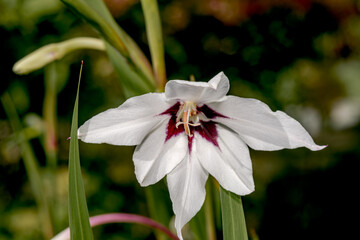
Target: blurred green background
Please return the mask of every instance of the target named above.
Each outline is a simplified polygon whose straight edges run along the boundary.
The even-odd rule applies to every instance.
[[[306,149],[286,150],[271,152],[251,151],[256,189],[254,193],[243,197],[244,207],[250,239],[353,239],[357,234],[357,217],[359,198],[357,187],[360,155],[360,10],[360,2],[353,0],[279,0],[275,1],[227,0],[160,0],[159,4],[163,25],[168,79],[188,79],[192,73],[198,81],[206,81],[220,71],[224,71],[231,81],[230,95],[257,98],[268,104],[274,110],[282,110],[301,122],[319,145],[330,145],[320,152],[312,152]],[[43,113],[45,93],[44,77],[50,66],[22,77],[12,73],[12,66],[17,60],[44,45],[80,36],[98,36],[93,29],[70,11],[59,0],[0,0],[0,69],[1,77],[0,94],[9,93],[25,128],[29,131],[29,137],[39,163],[45,187],[56,195],[55,228],[56,233],[68,226],[67,217],[68,152],[71,118],[76,91],[80,62],[84,60],[83,77],[80,90],[79,125],[94,115],[111,107],[117,107],[125,100],[121,83],[105,53],[93,50],[73,52],[57,63],[57,136],[54,140],[58,164],[53,173],[44,167],[47,163],[43,145],[45,128]],[[136,180],[131,159],[133,147],[123,147],[80,143],[80,154],[90,215],[112,212],[122,212],[148,215],[145,193]],[[23,163],[20,150],[3,107],[0,110],[0,239],[43,239],[34,198]],[[140,3],[135,0],[105,0],[111,12],[121,26],[139,45],[149,57],[144,20]],[[94,228],[95,239],[155,239],[151,229],[133,224],[115,224]],[[171,204],[165,185],[163,181],[159,185],[159,192],[167,199],[169,212]],[[55,175],[55,187],[49,175]]]

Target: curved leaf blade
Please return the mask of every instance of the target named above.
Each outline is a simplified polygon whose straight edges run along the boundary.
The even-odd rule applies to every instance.
[[[105,41],[106,47],[106,51],[112,64],[113,64],[114,68],[123,87],[124,93],[126,98],[127,98],[155,91],[155,87],[148,82],[144,81],[128,63],[124,57],[111,45]]]
[[[89,220],[89,215],[86,200],[85,191],[82,179],[80,162],[78,140],[77,136],[78,122],[78,106],[79,90],[82,67],[83,63],[82,63],[80,72],[79,81],[75,103],[73,113],[71,131],[70,145],[69,158],[69,221],[71,237],[72,240],[92,240],[93,236]]]
[[[117,49],[126,60],[136,68],[139,75],[147,81],[155,85],[155,79],[149,62],[142,51],[130,36],[119,26],[111,15],[105,4],[102,0],[62,0],[69,8],[82,17],[91,25],[98,30],[104,39],[106,40]]]

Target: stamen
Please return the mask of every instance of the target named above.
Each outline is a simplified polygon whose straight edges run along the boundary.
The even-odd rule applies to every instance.
[[[185,132],[188,136],[192,137],[190,126],[197,127],[195,126],[200,126],[198,114],[196,106],[197,105],[193,102],[188,101],[190,102],[184,102],[180,107],[177,113],[176,123],[176,127],[177,129],[179,125],[184,124],[184,128]]]
[[[196,127],[197,126],[201,126],[201,124],[199,123],[188,123],[188,125]],[[186,123],[182,122],[178,122],[177,124],[176,122],[176,126],[175,124],[176,128],[178,128],[179,125],[184,124]]]

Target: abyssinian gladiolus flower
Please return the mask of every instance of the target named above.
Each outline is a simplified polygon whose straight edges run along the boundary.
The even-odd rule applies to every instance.
[[[175,225],[178,235],[181,239],[181,228],[200,210],[205,198],[205,184],[210,173],[223,188],[239,195],[245,195],[251,193],[254,189],[251,161],[248,146],[256,150],[276,150],[287,148],[307,147],[312,150],[322,150],[325,146],[316,145],[309,134],[297,121],[280,111],[273,112],[267,105],[257,100],[226,95],[229,89],[229,79],[221,72],[208,82],[193,82],[181,80],[172,80],[166,84],[165,93],[151,93],[131,98],[117,108],[110,109],[93,117],[78,129],[78,137],[85,142],[96,143],[105,143],[117,145],[137,145],[133,156],[136,178],[143,187],[156,183],[167,174],[167,181],[175,215]]]

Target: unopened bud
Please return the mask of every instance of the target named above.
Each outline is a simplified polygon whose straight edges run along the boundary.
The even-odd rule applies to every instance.
[[[78,37],[80,38],[75,38],[65,41],[58,43],[53,43],[42,47],[31,53],[20,60],[14,64],[13,69],[14,72],[19,75],[26,74],[39,69],[56,60],[62,59],[65,55],[73,51],[81,49],[92,49],[105,51],[105,45],[103,40],[94,38],[84,37]]]

